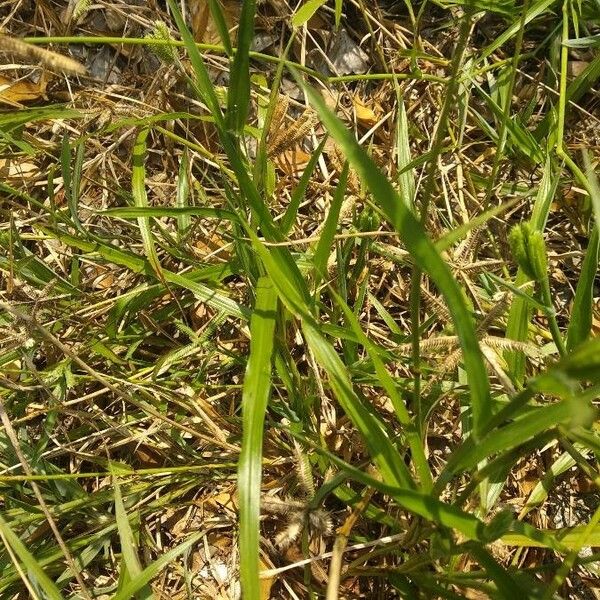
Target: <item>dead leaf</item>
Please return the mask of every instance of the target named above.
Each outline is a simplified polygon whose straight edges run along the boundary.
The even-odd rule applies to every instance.
[[[375,126],[379,122],[379,118],[382,112],[381,107],[375,104],[371,106],[368,105],[357,96],[353,96],[352,100],[357,121],[362,125],[368,128]]]
[[[10,158],[6,159],[0,159],[0,177],[10,179],[23,179],[35,174],[39,173],[39,167],[34,163],[28,162],[18,159],[13,159]]]
[[[189,0],[188,4],[191,15],[192,32],[196,41],[211,44],[220,44],[221,40],[216,26],[211,14],[207,0]],[[227,27],[230,31],[239,23],[239,19],[241,8],[241,3],[235,0],[219,0]],[[236,42],[232,38],[232,43]]]
[[[271,596],[271,589],[275,581],[275,576],[269,576],[271,577],[260,578],[260,600],[269,600]],[[268,570],[272,568],[271,566],[264,562],[262,558],[259,558],[259,567],[260,571],[264,571]]]
[[[273,159],[277,167],[284,173],[289,176],[301,176],[311,157],[311,155],[303,151],[301,147],[298,145],[293,148],[289,149],[278,155]]]
[[[335,42],[329,54],[335,75],[341,76],[345,75],[365,73],[368,69],[368,56],[351,38],[348,34],[345,29],[341,29],[338,34]]]
[[[45,96],[47,85],[47,79],[43,74],[38,83],[34,83],[25,79],[21,80],[13,81],[1,75],[0,76],[0,102],[14,106],[18,106],[24,102],[31,102],[36,101]]]

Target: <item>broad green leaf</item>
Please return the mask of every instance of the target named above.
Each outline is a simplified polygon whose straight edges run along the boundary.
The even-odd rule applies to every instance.
[[[263,431],[266,412],[271,390],[272,357],[277,308],[277,292],[268,278],[264,277],[257,282],[257,296],[250,323],[251,341],[242,394],[242,413],[243,435],[238,470],[238,488],[240,511],[240,577],[243,595],[246,600],[260,600],[259,563],[259,527],[262,468]]]

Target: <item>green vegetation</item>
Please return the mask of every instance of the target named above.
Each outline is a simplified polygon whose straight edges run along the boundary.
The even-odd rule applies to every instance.
[[[595,0],[468,0],[377,3],[305,0],[282,15],[280,2],[246,0],[232,18],[230,2],[190,2],[212,27],[215,39],[198,44],[197,18],[185,19],[174,0],[162,8],[130,8],[148,31],[129,36],[89,35],[95,4],[75,3],[67,31],[28,32],[15,16],[14,35],[57,52],[112,47],[121,63],[153,59],[157,76],[134,74],[126,83],[61,77],[31,105],[15,83],[1,97],[11,107],[1,113],[2,172],[0,396],[0,599],[245,598],[581,598],[600,569],[600,445],[596,407],[600,392],[599,287],[600,222],[599,1]],[[304,60],[318,29],[332,36],[353,19],[370,55],[369,73],[330,73]],[[250,50],[262,16],[283,25],[278,55]]]

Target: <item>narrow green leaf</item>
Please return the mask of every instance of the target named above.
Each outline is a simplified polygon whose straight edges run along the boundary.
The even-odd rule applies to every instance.
[[[465,368],[468,376],[471,397],[475,435],[477,436],[482,424],[487,420],[491,413],[489,398],[489,382],[473,324],[462,293],[449,268],[427,236],[422,226],[398,195],[391,183],[381,172],[373,161],[360,146],[337,117],[328,109],[320,95],[310,87],[305,87],[307,93],[327,129],[344,150],[347,158],[357,172],[392,225],[400,234],[408,250],[414,258],[416,264],[430,276],[444,296],[452,315],[461,344]]]
[[[139,133],[136,139],[133,150],[132,183],[132,193],[136,207],[141,208],[148,208],[148,201],[145,186],[145,180],[146,172],[144,163],[146,154],[146,141],[149,131],[148,129],[143,129]],[[137,217],[140,232],[142,237],[143,247],[149,262],[157,275],[162,279],[162,270],[155,247],[149,218],[144,216]]]
[[[112,246],[95,242],[88,242],[65,233],[42,227],[37,228],[51,237],[58,239],[70,246],[78,248],[88,253],[97,253],[109,262],[125,266],[135,272],[149,274],[157,276],[147,260],[132,253],[122,251]],[[194,280],[186,274],[178,274],[162,268],[161,272],[166,282],[173,283],[191,291],[198,299],[231,316],[241,318],[248,319],[249,312],[247,308],[237,303],[226,296]]]
[[[530,223],[533,228],[538,231],[544,230],[553,197],[558,186],[559,178],[554,176],[552,162],[547,160],[544,167],[544,171],[534,203]],[[521,295],[516,295],[512,302],[507,321],[506,337],[518,341],[526,341],[532,313],[531,305]],[[508,371],[517,385],[522,385],[525,375],[525,358],[523,354],[518,352],[507,352]],[[515,281],[515,286],[520,286],[527,282],[528,278],[523,271],[519,269]]]
[[[191,224],[190,213],[186,211],[194,207],[188,206],[189,194],[189,161],[187,149],[183,153],[179,167],[177,183],[177,187],[175,203],[177,209],[180,214],[177,214],[177,238],[180,243],[185,240]]]
[[[380,471],[383,481],[389,485],[414,489],[415,485],[401,455],[394,446],[383,422],[367,406],[366,402],[358,396],[351,383],[346,367],[334,349],[321,334],[317,326],[305,320],[302,324],[304,336],[318,363],[326,371],[331,386],[339,403],[362,435],[371,456]]]
[[[571,39],[562,43],[565,45],[572,48],[585,48],[600,47],[600,34],[599,34],[589,36],[575,39]]]
[[[116,207],[99,211],[99,213],[108,216],[113,216],[125,219],[132,219],[154,217],[175,217],[178,219],[188,216],[197,216],[230,220],[236,220],[237,218],[233,212],[223,209],[208,207],[189,206],[171,207],[161,207],[142,206],[138,207]]]
[[[519,19],[513,19],[510,26],[503,33],[496,37],[492,43],[486,47],[480,55],[479,60],[483,61],[490,56],[499,48],[505,44],[510,39],[517,34],[522,25]],[[524,25],[526,25],[550,8],[555,2],[555,0],[539,0],[531,4],[524,19]]]
[[[207,0],[209,5],[210,12],[225,51],[229,57],[233,57],[233,50],[229,33],[222,7],[219,0]]]
[[[240,578],[243,596],[247,600],[260,600],[259,563],[259,526],[262,468],[262,454],[264,422],[271,389],[271,359],[273,351],[277,304],[277,294],[274,287],[268,278],[262,276],[257,283],[257,297],[250,324],[251,341],[250,350],[243,386],[242,401],[242,412],[243,434],[238,470],[238,488],[240,507]]]
[[[137,545],[123,501],[117,476],[113,478],[115,505],[115,518],[117,525],[120,543],[121,544],[122,566],[126,571],[126,573],[121,573],[121,581],[128,582],[132,579],[139,576],[142,571],[142,567],[139,558],[137,550]],[[148,586],[144,586],[139,597],[145,599],[152,598],[152,591]],[[109,463],[109,471],[112,467]]]
[[[250,98],[250,82],[249,53],[254,34],[254,20],[256,0],[244,0],[239,21],[237,47],[231,67],[228,94],[226,125],[230,131],[234,131],[238,134],[242,134],[247,120]]]
[[[384,389],[390,399],[398,420],[402,424],[412,455],[423,489],[427,492],[432,486],[432,476],[423,447],[423,440],[418,432],[393,379],[387,370],[375,346],[363,331],[356,316],[339,295],[332,292],[337,303],[342,309],[347,320],[350,324],[359,341],[365,348],[373,364],[379,385]]]
[[[480,545],[472,543],[468,545],[470,553],[486,571],[488,576],[495,582],[500,598],[507,600],[512,600],[525,599],[529,597],[528,591],[512,576],[509,570],[500,565],[488,551]]]
[[[563,423],[567,423],[577,416],[577,411],[581,408],[571,401],[562,401],[535,410],[534,412],[514,421],[502,428],[496,429],[491,433],[477,441],[469,438],[451,455],[445,468],[445,473],[440,476],[440,481],[447,481],[446,474],[451,475],[471,468],[484,459],[495,454],[507,452],[539,434]]]
[[[20,559],[28,574],[30,582],[33,588],[41,589],[49,600],[64,600],[58,588],[55,584],[46,574],[43,569],[9,525],[0,514],[0,532],[16,556]]]
[[[342,14],[343,0],[335,0],[335,21],[336,29],[338,29],[340,25],[341,19]]]
[[[78,213],[78,195],[73,193],[72,176],[71,166],[72,158],[71,148],[68,135],[64,134],[62,142],[60,159],[61,167],[61,171],[63,179],[63,187],[72,221],[78,231],[84,231],[80,221]]]
[[[328,138],[324,138],[316,150],[312,153],[308,163],[305,168],[301,177],[292,194],[290,202],[280,223],[280,231],[283,236],[287,236],[292,228],[296,219],[298,209],[305,195],[310,180],[326,142]]]
[[[137,576],[132,579],[123,589],[113,596],[111,600],[131,600],[140,589],[144,588],[155,577],[160,573],[160,571],[185,552],[207,534],[204,530],[195,534],[179,545],[162,555],[147,567]]]
[[[568,351],[572,351],[577,346],[588,338],[591,332],[594,309],[594,287],[600,256],[600,237],[598,227],[594,227],[591,234],[578,281],[571,311],[571,316],[567,332],[566,345]]]
[[[341,207],[346,195],[346,192],[349,169],[348,162],[344,166],[337,186],[318,242],[313,257],[313,261],[315,268],[315,287],[318,287],[321,281],[327,277],[327,264],[337,227]]]
[[[291,21],[294,27],[299,27],[305,24],[327,0],[306,0],[294,14]]]
[[[397,163],[399,173],[398,180],[400,197],[405,204],[412,210],[415,196],[415,182],[413,169],[410,167],[411,163],[410,141],[409,134],[409,126],[403,97],[399,92],[397,96],[398,109],[396,132],[396,141]]]
[[[221,131],[225,130],[224,119],[219,100],[211,80],[193,36],[187,27],[175,0],[167,0],[170,9],[172,13],[183,41],[195,74],[195,78],[191,83],[198,96],[202,99],[207,106],[217,128]]]

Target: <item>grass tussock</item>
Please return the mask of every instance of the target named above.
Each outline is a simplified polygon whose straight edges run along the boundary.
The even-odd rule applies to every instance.
[[[4,218],[0,230],[0,599],[240,598],[594,598],[600,566],[600,522],[597,408],[600,380],[599,304],[600,158],[600,6],[596,0],[314,2],[199,0],[168,2],[24,3],[2,6],[0,98],[0,204]]]

